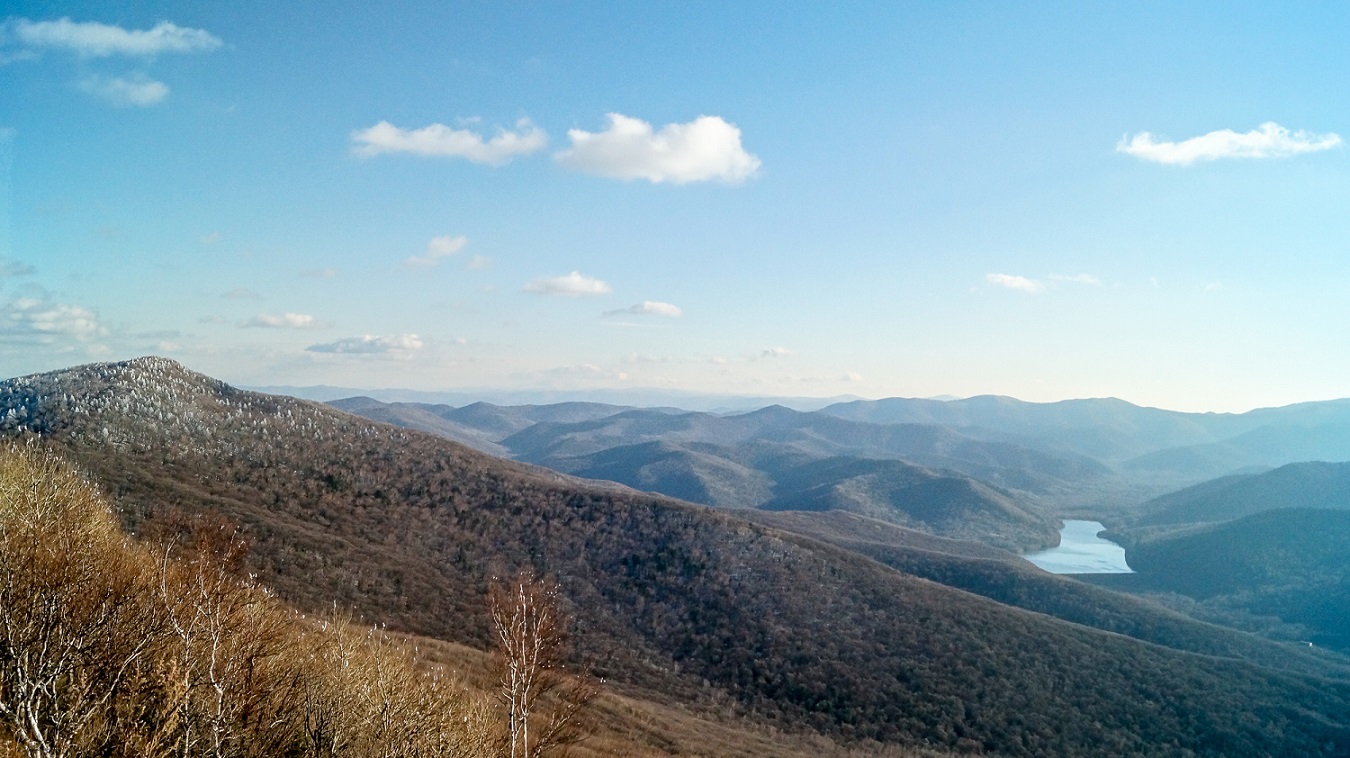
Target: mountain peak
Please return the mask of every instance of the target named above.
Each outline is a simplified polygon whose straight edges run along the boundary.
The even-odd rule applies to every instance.
[[[141,444],[166,432],[183,441],[211,435],[214,418],[221,415],[249,425],[262,424],[264,418],[308,406],[305,402],[237,390],[226,383],[190,370],[176,361],[156,356],[147,356],[125,361],[87,364],[57,371],[27,375],[0,382],[0,432],[60,433],[80,437],[96,437],[115,444]]]

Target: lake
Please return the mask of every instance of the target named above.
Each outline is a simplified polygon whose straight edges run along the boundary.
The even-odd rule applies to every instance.
[[[1106,573],[1133,573],[1126,562],[1124,548],[1096,535],[1105,528],[1100,522],[1076,520],[1064,521],[1060,545],[1057,547],[1024,555],[1026,559],[1045,571],[1058,574]]]

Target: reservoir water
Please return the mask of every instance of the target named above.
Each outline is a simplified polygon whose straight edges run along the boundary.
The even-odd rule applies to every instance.
[[[1058,574],[1103,573],[1133,573],[1125,559],[1125,551],[1121,546],[1097,536],[1105,527],[1099,522],[1092,521],[1070,520],[1063,523],[1060,546],[1024,555],[1026,559],[1045,571]]]

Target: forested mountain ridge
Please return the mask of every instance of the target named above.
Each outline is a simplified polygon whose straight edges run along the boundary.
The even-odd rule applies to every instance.
[[[1156,498],[1140,506],[1139,515],[1129,521],[1136,527],[1226,521],[1274,509],[1295,508],[1350,509],[1350,463],[1305,462],[1289,464],[1260,474],[1230,476],[1204,483]]]
[[[127,525],[151,530],[173,510],[216,513],[237,521],[252,543],[251,568],[284,597],[312,610],[338,604],[393,627],[482,646],[487,636],[481,593],[489,575],[525,565],[559,578],[577,621],[577,644],[614,685],[695,704],[729,704],[752,719],[846,739],[928,744],[1011,755],[1147,755],[1170,751],[1203,754],[1333,754],[1350,750],[1350,682],[1298,675],[1230,658],[1190,654],[1030,613],[898,571],[856,552],[668,499],[585,487],[427,435],[370,422],[320,405],[239,391],[160,359],[139,359],[0,382],[0,429],[13,436],[38,436],[90,472],[113,496]]]
[[[1004,442],[975,440],[935,426],[865,424],[772,406],[750,413],[723,416],[659,409],[587,408],[593,418],[571,421],[545,419],[545,406],[475,412],[474,431],[444,428],[444,418],[463,424],[483,403],[457,410],[446,407],[379,404],[353,397],[333,404],[371,418],[423,430],[573,475],[610,481],[703,504],[732,508],[841,508],[932,530],[936,534],[981,540],[1010,549],[1034,549],[1055,543],[1057,529],[1048,504],[1098,486],[1109,486],[1110,470],[1081,456],[1050,454]],[[513,430],[500,422],[507,413],[521,428]]]
[[[1300,640],[1350,653],[1350,590],[1350,463],[1309,462],[1290,464],[1259,474],[1227,476],[1197,485],[1145,502],[1136,514],[1109,533],[1126,548],[1127,560],[1137,574],[1093,582],[1159,597],[1197,617],[1263,633],[1277,639]]]
[[[1185,413],[1142,407],[1111,398],[1032,403],[992,395],[958,400],[891,399],[838,403],[810,413],[769,406],[756,411],[724,415],[586,403],[508,407],[479,403],[459,408],[411,403],[381,403],[364,398],[333,401],[336,406],[382,421],[439,434],[489,452],[588,477],[613,479],[635,487],[723,507],[746,507],[773,485],[775,463],[792,454],[800,460],[840,457],[901,460],[919,466],[962,474],[998,488],[1046,514],[1095,511],[1113,517],[1152,497],[1225,474],[1248,473],[1303,460],[1350,460],[1350,401],[1328,401],[1257,410],[1241,414]],[[777,456],[764,457],[763,447],[778,448]]]
[[[898,398],[840,403],[823,408],[820,413],[873,423],[926,423],[951,428],[978,439],[1004,439],[1047,450],[1073,451],[1132,473],[1158,478],[1168,474],[1196,482],[1251,466],[1276,466],[1297,461],[1350,459],[1350,398],[1257,409],[1243,413],[1189,413],[1139,406],[1115,398],[1081,399],[1036,404],[998,395],[944,401]]]

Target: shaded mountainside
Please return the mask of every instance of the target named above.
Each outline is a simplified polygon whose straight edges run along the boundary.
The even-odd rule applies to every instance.
[[[1307,462],[1291,464],[1260,474],[1224,477],[1159,497],[1143,505],[1133,524],[1139,527],[1188,524],[1231,520],[1264,511],[1282,508],[1350,509],[1350,463]]]
[[[618,446],[655,441],[678,443],[710,443],[729,448],[759,442],[787,445],[815,457],[845,456],[902,459],[924,466],[949,469],[1007,487],[1035,493],[1050,493],[1065,483],[1108,476],[1109,469],[1083,456],[1057,455],[1005,442],[972,439],[950,429],[920,424],[885,425],[854,422],[819,413],[802,413],[778,406],[770,406],[754,412],[728,416],[694,413],[673,414],[646,410],[631,411],[588,422],[568,424],[536,424],[502,441],[518,459],[535,462],[587,455]]]
[[[760,506],[766,510],[844,511],[921,529],[940,536],[976,541],[1011,550],[1057,545],[1057,522],[1018,505],[1010,497],[970,478],[931,471],[901,461],[827,457],[782,473],[776,498]]]
[[[570,423],[595,420],[633,409],[627,406],[617,406],[598,403],[569,402],[546,405],[501,406],[479,401],[462,407],[408,402],[382,402],[369,397],[359,396],[331,401],[327,404],[345,411],[386,423],[436,434],[496,456],[507,457],[511,452],[500,443],[507,437],[539,423]]]
[[[1048,504],[1067,496],[1077,498],[1112,476],[1102,465],[1081,457],[1052,455],[1004,442],[976,441],[946,429],[920,425],[883,426],[864,424],[772,406],[750,413],[728,416],[660,410],[623,410],[607,405],[591,412],[604,416],[581,421],[526,421],[544,418],[538,409],[493,409],[493,415],[475,420],[463,409],[377,404],[351,398],[334,405],[372,418],[470,443],[472,434],[423,419],[424,414],[469,423],[498,440],[476,446],[580,477],[601,479],[702,504],[733,508],[840,508],[930,529],[937,534],[983,540],[1006,548],[1033,549],[1054,543],[1056,531]],[[514,413],[524,429],[504,436],[512,428],[495,422],[501,413]],[[915,467],[936,469],[921,475]]]
[[[1350,652],[1350,511],[1296,508],[1264,511],[1232,521],[1176,531],[1140,541],[1129,549],[1126,557],[1149,589],[1180,593],[1208,603],[1215,608],[1229,608],[1260,616],[1272,616],[1305,629],[1304,638],[1320,645]]]
[[[977,438],[1018,439],[1111,462],[1120,461],[1165,448],[1213,442],[1244,430],[1238,417],[1228,414],[1191,414],[1137,406],[1115,398],[1070,400],[1048,403],[1033,403],[1000,396],[978,396],[965,399],[946,401],[900,398],[842,403],[824,408],[823,413],[862,422],[935,424],[957,429]]]
[[[977,541],[1011,550],[1035,549],[1056,544],[1056,521],[1015,502],[1011,496],[960,474],[928,470],[899,460],[846,457],[813,457],[790,445],[753,441],[735,449],[704,443],[650,442],[611,448],[587,456],[543,459],[540,464],[572,475],[612,481],[706,505],[773,510],[844,511],[921,529],[936,535]]]
[[[1113,398],[1030,403],[1005,397],[983,396],[961,400],[939,401],[897,398],[836,404],[820,412],[865,422],[938,424],[978,439],[1005,439],[1044,449],[1078,453],[1120,468],[1127,477],[1144,480],[1199,481],[1253,467],[1268,467],[1309,460],[1350,460],[1350,400],[1334,400],[1254,410],[1243,414],[1185,413],[1138,406]]]
[[[654,441],[631,445],[621,445],[584,456],[544,459],[540,465],[580,477],[615,481],[640,490],[654,492],[695,503],[726,508],[753,508],[773,497],[773,482],[770,475],[751,464],[739,462],[728,448],[704,443],[677,443]],[[792,458],[799,461],[810,458],[799,454]]]
[[[406,403],[385,403],[366,397],[352,397],[328,403],[339,410],[362,416],[372,420],[434,434],[468,446],[485,453],[502,457],[508,456],[510,452],[498,443],[500,437],[477,427],[463,424],[446,417],[445,413],[437,412],[442,408],[453,410],[447,406],[430,406]]]
[[[893,568],[1023,609],[1182,650],[1210,655],[1235,657],[1312,674],[1346,670],[1347,660],[1339,656],[1316,654],[1291,659],[1286,648],[1192,618],[1149,601],[1111,591],[1067,577],[1049,574],[1010,554],[985,547],[983,555],[972,551],[981,547],[964,541],[945,540],[873,520],[836,513],[820,514],[754,512],[750,519],[826,541],[868,556]]]
[[[1123,469],[1139,475],[1176,475],[1216,477],[1242,469],[1264,469],[1301,461],[1350,461],[1350,424],[1322,424],[1305,426],[1274,425],[1262,427],[1217,443],[1164,450],[1124,462]]]
[[[251,567],[284,597],[311,610],[339,604],[400,629],[482,647],[488,635],[481,595],[489,575],[525,565],[560,579],[577,621],[575,639],[598,672],[616,685],[693,703],[728,704],[757,720],[853,739],[916,742],[1011,755],[1342,754],[1350,750],[1350,684],[1228,658],[1190,654],[1027,612],[895,570],[857,552],[744,521],[731,514],[660,498],[588,488],[418,432],[377,424],[312,403],[242,392],[158,358],[18,378],[0,384],[0,428],[13,435],[36,434],[87,469],[115,496],[129,527],[151,530],[176,509],[219,512],[239,522],[252,542]]]

